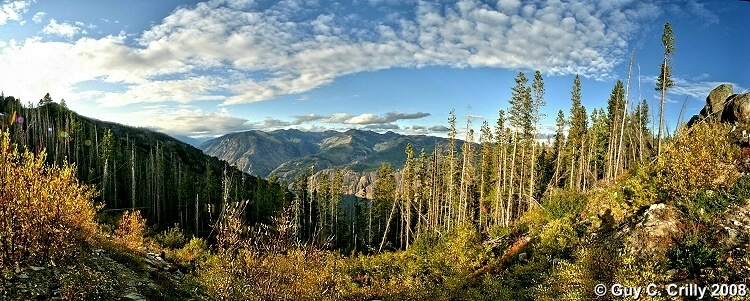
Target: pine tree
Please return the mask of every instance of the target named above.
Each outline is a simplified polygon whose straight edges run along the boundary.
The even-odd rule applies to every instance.
[[[536,141],[540,119],[544,118],[544,114],[540,112],[540,108],[546,105],[546,100],[544,99],[545,87],[542,76],[539,70],[536,70],[532,84],[533,94],[532,116],[533,130],[531,158],[536,158]],[[536,184],[536,166],[532,165],[530,169],[529,191],[528,194],[530,199],[534,200],[534,188]]]
[[[382,239],[378,251],[381,251],[388,237],[390,229],[390,225],[397,207],[397,203],[395,200],[396,184],[392,166],[384,162],[379,168],[377,180],[375,184],[373,194],[376,210],[376,215],[379,225],[382,225],[383,229],[379,226],[378,234],[382,234]]]
[[[566,140],[565,134],[564,133],[566,125],[566,120],[563,111],[559,109],[556,121],[556,132],[554,137],[554,141],[552,145],[553,152],[553,156],[555,163],[554,171],[549,184],[548,183],[548,187],[559,186],[559,180],[563,173],[561,169],[561,165],[563,161],[564,148]]]
[[[451,230],[451,221],[455,218],[454,214],[455,190],[455,185],[456,179],[455,174],[456,168],[455,170],[456,137],[457,133],[456,122],[455,109],[450,110],[448,138],[449,136],[449,154],[447,159],[449,166],[449,172],[447,175],[447,186],[448,190],[447,207],[447,229]]]
[[[669,88],[674,86],[674,82],[671,78],[671,71],[670,60],[675,50],[674,42],[675,40],[670,23],[668,21],[664,26],[662,37],[662,43],[664,47],[664,59],[660,68],[660,72],[656,82],[656,90],[661,92],[659,127],[657,137],[657,156],[661,155],[661,146],[664,112],[664,107],[666,91]]]
[[[516,84],[512,89],[512,94],[509,103],[510,107],[509,112],[509,121],[513,136],[512,142],[513,146],[510,170],[510,191],[508,197],[508,204],[510,204],[516,184],[518,188],[517,194],[519,205],[526,191],[524,183],[525,177],[528,172],[526,169],[526,151],[534,134],[533,131],[533,109],[531,93],[531,89],[525,85],[529,81],[521,71],[514,80]],[[520,168],[516,168],[516,160],[519,150],[521,154],[520,163]],[[519,214],[522,207],[517,205],[516,210]],[[518,175],[518,183],[515,182],[515,175]]]
[[[340,169],[336,169],[334,172],[333,179],[330,186],[330,198],[331,196],[330,207],[331,215],[333,219],[332,226],[332,232],[335,238],[336,245],[338,248],[340,239],[339,230],[339,208],[344,196],[344,188],[343,177],[342,173]]]
[[[585,136],[587,125],[587,117],[586,110],[581,103],[581,93],[580,78],[576,74],[574,81],[571,97],[572,104],[571,108],[570,127],[567,142],[567,151],[570,156],[569,183],[569,187],[575,189],[579,189],[582,183],[581,178],[582,178],[581,159],[583,158],[581,154],[585,140]],[[575,162],[578,162],[577,167]]]
[[[412,144],[408,143],[405,150],[407,157],[403,170],[402,179],[402,190],[401,197],[403,202],[404,202],[402,211],[403,227],[406,236],[405,241],[406,248],[408,248],[411,240],[412,214],[411,216],[412,208],[412,203],[415,194],[414,189],[415,174],[414,159],[414,153]]]
[[[505,123],[506,119],[504,110],[500,110],[498,113],[498,117],[495,129],[496,150],[495,152],[497,157],[495,195],[495,202],[493,215],[496,225],[500,224],[500,222],[505,220],[501,215],[505,213],[501,200],[504,199],[505,193],[507,174],[506,170],[507,154],[507,146],[506,148],[507,139]]]
[[[487,199],[490,195],[492,179],[494,157],[492,143],[494,138],[490,128],[489,123],[485,120],[482,125],[480,132],[481,155],[480,159],[479,178],[479,210],[480,214],[479,219],[479,223],[481,228],[485,229],[489,227],[489,209],[491,205]]]
[[[41,99],[40,100],[38,106],[40,107],[42,106],[53,102],[53,100],[50,95],[49,93],[46,93],[44,97]]]
[[[622,82],[618,80],[613,88],[607,103],[607,107],[608,111],[607,115],[606,124],[609,133],[607,153],[607,160],[606,177],[611,178],[615,176],[616,152],[618,148],[619,135],[622,115],[622,111],[624,110],[624,88]]]
[[[105,132],[102,144],[102,160],[104,161],[102,183],[102,200],[108,200],[112,195],[110,192],[110,164],[111,158],[114,151],[114,138],[111,130],[107,129]]]
[[[462,146],[462,150],[461,154],[463,159],[462,161],[462,165],[460,181],[460,186],[458,210],[457,225],[463,224],[467,220],[468,214],[468,207],[469,199],[468,192],[471,180],[472,168],[473,170],[472,164],[473,156],[471,146],[473,143],[473,131],[471,128],[471,116],[467,115],[466,137]]]

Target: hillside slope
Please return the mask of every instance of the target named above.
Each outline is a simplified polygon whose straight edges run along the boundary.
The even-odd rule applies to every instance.
[[[96,200],[106,205],[104,212],[116,213],[129,208],[139,209],[150,223],[163,229],[178,222],[191,232],[202,232],[210,229],[209,225],[221,210],[225,195],[228,201],[248,201],[253,207],[253,214],[247,218],[249,223],[264,221],[276,213],[287,196],[278,183],[270,183],[257,177],[246,174],[215,158],[204,154],[198,149],[162,133],[98,120],[80,115],[54,102],[45,103],[38,107],[24,107],[14,97],[3,97],[0,101],[0,112],[4,113],[0,120],[0,128],[10,131],[12,142],[35,153],[46,149],[46,162],[59,164],[66,161],[75,165],[77,177],[86,183],[96,185],[99,195]]]

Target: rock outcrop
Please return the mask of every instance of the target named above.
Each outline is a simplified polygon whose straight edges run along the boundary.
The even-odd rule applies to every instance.
[[[750,93],[735,94],[732,85],[728,84],[721,84],[710,92],[706,99],[706,104],[699,114],[692,117],[688,123],[688,126],[706,119],[718,120],[722,122],[750,124]]]
[[[680,236],[683,226],[679,218],[680,213],[675,207],[661,203],[651,205],[641,216],[628,223],[620,231],[619,236],[624,238],[626,248],[633,254],[637,256],[644,256],[647,254],[656,254],[664,257],[675,238]]]

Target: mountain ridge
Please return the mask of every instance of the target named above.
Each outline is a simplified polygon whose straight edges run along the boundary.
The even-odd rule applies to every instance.
[[[406,160],[405,148],[410,142],[417,153],[422,149],[430,150],[449,143],[447,138],[422,135],[402,135],[391,131],[380,133],[368,130],[351,129],[341,132],[336,131],[310,132],[293,129],[268,131],[254,130],[228,134],[206,141],[197,147],[205,153],[235,165],[241,170],[262,177],[277,176],[284,179],[290,180],[314,166],[315,170],[336,169],[346,169],[356,172],[368,172],[376,170],[380,163],[389,163],[398,169]],[[456,147],[460,148],[462,141],[456,140]]]

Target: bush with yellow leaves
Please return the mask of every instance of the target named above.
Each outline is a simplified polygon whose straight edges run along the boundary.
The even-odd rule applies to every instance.
[[[125,211],[121,217],[114,235],[115,242],[118,246],[135,253],[142,253],[144,250],[144,235],[146,231],[146,220],[141,217],[140,212],[136,210],[137,211]]]
[[[92,242],[100,229],[93,218],[101,206],[94,204],[95,190],[90,186],[80,183],[75,174],[75,168],[67,163],[60,166],[47,166],[43,160],[47,155],[43,152],[37,155],[26,151],[20,152],[10,142],[9,133],[0,132],[0,268],[14,265],[43,264],[68,258],[82,242]]]
[[[739,153],[739,147],[731,141],[729,134],[732,126],[726,124],[710,122],[704,122],[697,124],[681,133],[665,146],[664,150],[658,160],[657,165],[660,172],[657,181],[661,190],[665,193],[668,200],[685,200],[694,196],[698,191],[706,189],[711,190],[727,189],[732,186],[739,176],[739,172],[736,163]]]

